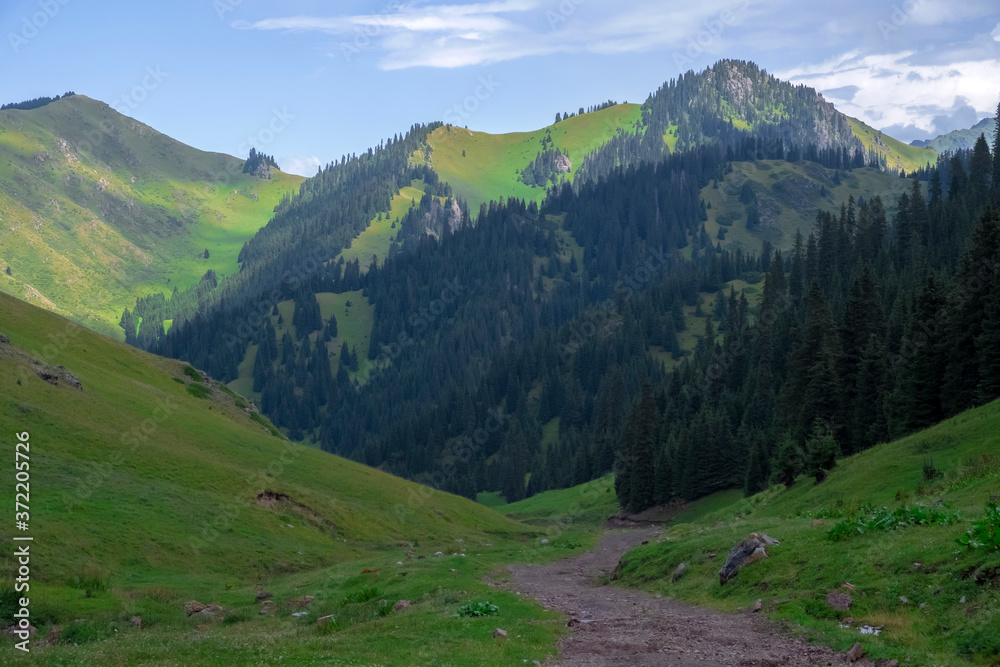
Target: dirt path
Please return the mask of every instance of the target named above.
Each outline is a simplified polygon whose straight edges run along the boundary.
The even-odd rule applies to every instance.
[[[682,667],[791,666],[845,664],[845,654],[810,645],[801,640],[783,635],[762,616],[748,612],[726,614],[660,598],[644,592],[599,584],[598,578],[613,571],[622,555],[631,547],[658,534],[655,529],[606,532],[596,548],[578,557],[543,566],[512,565],[508,568],[513,576],[509,588],[533,596],[544,606],[570,615],[573,632],[560,642],[560,659],[548,664],[561,667],[631,666]],[[854,664],[861,666],[874,664],[863,661]]]

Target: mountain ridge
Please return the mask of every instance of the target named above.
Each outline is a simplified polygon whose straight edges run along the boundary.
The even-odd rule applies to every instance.
[[[929,140],[915,140],[910,144],[917,147],[932,148],[939,153],[952,152],[959,150],[971,150],[982,133],[989,142],[995,135],[997,126],[995,117],[988,117],[983,119],[970,128],[957,130],[944,134]]]

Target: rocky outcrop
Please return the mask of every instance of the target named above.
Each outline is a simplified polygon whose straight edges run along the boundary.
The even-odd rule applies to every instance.
[[[211,617],[223,612],[223,607],[216,605],[206,605],[194,600],[185,603],[184,608],[188,617],[198,614]]]
[[[728,581],[736,576],[741,568],[768,557],[767,546],[779,545],[778,541],[762,533],[751,533],[748,537],[730,550],[728,558],[725,564],[719,571],[720,584],[723,585]]]
[[[827,594],[826,599],[826,605],[837,611],[847,611],[851,608],[853,601],[852,597],[847,594],[834,591]]]

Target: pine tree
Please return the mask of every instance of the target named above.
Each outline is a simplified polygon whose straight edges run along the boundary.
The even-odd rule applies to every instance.
[[[975,144],[969,163],[969,181],[971,200],[971,208],[975,209],[986,204],[992,185],[993,158],[990,154],[989,147],[984,135],[982,133]]]
[[[1000,220],[994,210],[988,209],[972,237],[971,243],[958,272],[957,280],[962,296],[954,310],[946,311],[943,303],[938,306],[936,311],[923,313],[920,317],[926,328],[931,327],[937,341],[947,337],[947,345],[939,349],[948,359],[947,369],[943,376],[942,405],[944,411],[953,414],[975,406],[980,380],[978,366],[980,355],[976,341],[984,330],[985,311],[994,284],[993,280],[983,280],[983,276],[995,275],[1000,265]],[[950,331],[942,331],[946,314],[950,316]],[[914,336],[928,335],[917,331]],[[934,361],[926,360],[928,365]]]
[[[750,451],[749,462],[746,472],[744,486],[744,496],[749,497],[765,489],[766,487],[766,477],[764,469],[763,455],[758,444],[756,442]]]
[[[992,292],[986,304],[982,332],[976,339],[976,346],[978,350],[978,368],[979,374],[978,397],[980,403],[987,403],[1000,397],[1000,273],[994,277]]]
[[[933,276],[928,276],[918,297],[905,340],[900,352],[905,361],[896,400],[901,403],[900,415],[902,431],[891,434],[897,436],[935,424],[943,419],[943,412],[941,398],[944,373],[941,322],[945,306],[944,298]],[[974,391],[976,383],[969,389]]]
[[[813,425],[806,447],[806,473],[815,478],[817,484],[821,483],[826,478],[828,471],[836,466],[836,458],[839,453],[839,448],[830,425],[818,417]]]
[[[652,506],[654,502],[656,484],[655,465],[656,444],[655,440],[658,429],[658,420],[657,409],[653,400],[651,384],[647,381],[643,383],[639,400],[633,408],[630,418],[630,429],[632,461],[628,508],[634,513],[640,512]]]
[[[805,251],[801,231],[797,231],[792,257],[791,272],[789,278],[789,294],[792,300],[796,302],[800,301],[803,295],[805,274]]]
[[[773,482],[790,487],[794,484],[796,477],[802,473],[805,463],[805,458],[802,450],[792,435],[786,432],[783,436],[778,449],[773,466]]]

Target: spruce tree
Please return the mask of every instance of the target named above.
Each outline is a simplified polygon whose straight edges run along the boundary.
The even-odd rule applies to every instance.
[[[806,472],[815,479],[817,484],[821,483],[826,478],[828,471],[836,466],[836,458],[839,453],[839,448],[830,425],[818,417],[814,423],[806,447]]]
[[[797,476],[802,473],[806,461],[802,450],[791,433],[786,432],[782,437],[773,465],[772,482],[790,487],[793,485]]]
[[[981,134],[975,144],[969,163],[969,178],[971,201],[971,208],[976,209],[986,204],[989,194],[992,189],[992,181],[993,161],[985,135]]]
[[[749,461],[746,472],[744,486],[744,496],[749,497],[765,489],[767,485],[764,469],[763,455],[758,444],[754,443],[750,452]]]
[[[652,506],[654,502],[656,483],[655,465],[656,451],[656,436],[658,429],[658,420],[657,409],[653,399],[651,384],[647,381],[643,383],[639,400],[633,408],[630,420],[631,434],[632,465],[629,492],[629,509],[633,512],[640,512]]]

